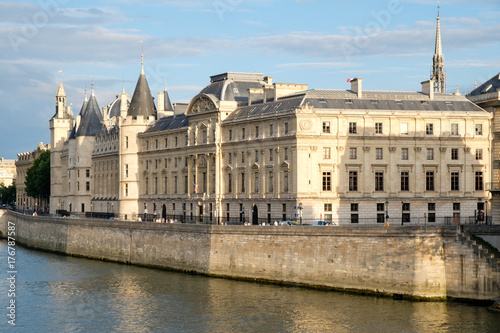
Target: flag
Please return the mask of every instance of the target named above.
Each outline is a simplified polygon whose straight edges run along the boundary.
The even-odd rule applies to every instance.
[[[198,188],[198,184],[193,183],[194,185],[194,192],[197,192]]]
[[[356,78],[349,78],[348,77],[347,82],[349,82],[355,79]]]

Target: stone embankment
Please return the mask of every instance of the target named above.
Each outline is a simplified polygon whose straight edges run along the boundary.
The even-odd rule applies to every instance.
[[[385,227],[381,226],[365,227],[306,227],[238,226],[167,224],[81,219],[69,219],[29,216],[0,210],[0,237],[6,237],[8,220],[15,225],[16,241],[28,247],[70,255],[231,278],[307,286],[385,295],[401,298],[426,299],[433,300],[458,299],[493,302],[500,297],[500,258],[470,237],[467,232],[455,227]]]

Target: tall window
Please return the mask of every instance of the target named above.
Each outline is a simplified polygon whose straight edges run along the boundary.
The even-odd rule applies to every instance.
[[[409,172],[407,171],[401,171],[401,191],[409,191]]]
[[[242,128],[241,133],[241,138],[244,139],[245,139],[246,135],[245,130],[245,128]]]
[[[268,177],[268,190],[269,188],[268,192],[273,193],[274,191],[274,177],[273,172],[269,172]]]
[[[272,163],[273,159],[273,148],[272,148],[270,149],[269,150],[269,161],[271,161]]]
[[[228,179],[227,177],[228,183],[228,193],[232,193],[232,174],[228,174]]]
[[[128,148],[129,147],[129,143],[128,136],[126,136],[125,139],[125,148]]]
[[[255,182],[254,187],[254,191],[255,193],[259,193],[259,172],[255,172],[254,178]]]
[[[178,192],[178,177],[176,176],[174,176],[174,193],[177,194]]]
[[[482,129],[482,124],[475,124],[475,134],[477,135],[481,135],[483,134]]]
[[[147,176],[145,179],[145,194],[150,194],[148,193],[149,191],[149,180]]]
[[[232,139],[232,131],[233,130],[229,129],[229,141],[232,141],[233,137]]]
[[[376,171],[375,174],[375,191],[384,191],[384,172],[382,171]]]
[[[452,123],[450,129],[451,136],[452,135],[457,135],[459,134],[458,127],[458,123]]]
[[[475,171],[475,189],[476,191],[480,191],[484,190],[483,181],[483,172],[481,172],[477,171],[476,173]]]
[[[349,122],[349,133],[352,134],[356,134],[357,132],[356,124],[358,123],[354,122]]]
[[[379,122],[378,122],[376,123],[375,124],[375,134],[382,134],[383,132],[383,123]]]
[[[284,125],[284,134],[288,134],[289,129],[288,128],[288,122],[285,122]]]
[[[476,149],[475,154],[476,161],[477,160],[482,160],[483,158],[483,150],[481,149]]]
[[[349,191],[358,191],[358,172],[356,171],[349,171]]]
[[[435,190],[434,181],[434,171],[426,171],[426,191],[433,191]]]
[[[165,137],[165,148],[169,147],[168,146],[168,139],[169,138]]]
[[[128,184],[125,184],[125,195],[127,198],[128,194]]]
[[[427,148],[427,160],[433,160],[434,158],[434,149],[432,148]]]
[[[330,133],[330,121],[326,121],[324,122],[323,123],[323,133]]]
[[[357,148],[350,148],[349,151],[349,158],[352,159],[357,159]]]
[[[154,193],[157,194],[158,194],[158,177],[155,177],[154,180]]]
[[[245,162],[245,152],[244,150],[241,154],[241,161],[243,165]]]
[[[288,159],[288,148],[284,148],[284,160],[287,161]]]
[[[322,185],[323,191],[331,191],[331,172],[327,171],[329,172],[323,172],[322,175],[322,181],[323,187]]]
[[[284,171],[283,180],[284,178],[284,186],[283,190],[284,192],[288,192],[289,188],[288,175],[288,171]]]
[[[359,204],[357,203],[351,203],[351,223],[359,223],[359,213],[358,215],[359,208]]]
[[[272,136],[274,135],[273,126],[273,124],[270,124],[269,127],[269,135]]]
[[[435,203],[428,203],[428,222],[436,222],[435,213]]]
[[[383,158],[383,148],[376,148],[376,159],[378,160],[382,160]]]
[[[259,132],[259,126],[256,126],[255,129],[255,135],[258,139],[260,133]]]
[[[245,173],[242,173],[241,176],[241,192],[244,193],[245,191]]]
[[[401,148],[401,159],[404,160],[408,160],[409,156],[408,155],[408,148]]]
[[[207,132],[208,131],[204,130],[202,132],[202,140],[203,144],[206,144],[207,142]]]
[[[451,151],[451,159],[454,160],[458,160],[458,148],[452,148]]]
[[[433,124],[431,123],[427,123],[426,126],[426,134],[429,135],[433,135]]]
[[[255,150],[255,161],[256,163],[259,162],[259,151],[257,150]]]
[[[459,172],[457,171],[452,171],[451,174],[451,191],[459,191]]]
[[[330,147],[323,147],[323,159],[330,159],[331,157],[331,151]]]
[[[165,176],[164,179],[164,193],[167,194],[168,192],[168,177]]]
[[[125,177],[128,177],[129,175],[129,165],[127,164],[125,164]]]

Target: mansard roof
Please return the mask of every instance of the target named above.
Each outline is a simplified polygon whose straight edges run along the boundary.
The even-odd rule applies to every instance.
[[[176,115],[163,117],[153,123],[144,133],[150,133],[160,131],[180,128],[188,126],[189,122],[189,118],[183,114]]]
[[[476,96],[486,94],[497,92],[500,92],[500,73],[498,73],[487,81],[467,94],[468,97]]]
[[[81,117],[80,123],[78,128],[76,131],[76,136],[96,136],[100,133],[102,125],[103,119],[102,115],[99,108],[97,101],[93,92],[92,92],[91,96]]]
[[[462,96],[435,93],[433,99],[429,99],[429,96],[420,92],[363,91],[363,98],[358,98],[357,94],[349,90],[310,90],[306,92],[301,92],[291,95],[282,97],[274,101],[239,107],[227,117],[225,121],[231,121],[264,115],[270,115],[289,112],[306,105],[319,109],[358,110],[380,110],[403,111],[443,111],[452,112],[456,111],[461,112],[485,112],[484,110]]]
[[[135,117],[141,115],[145,117],[152,116],[156,115],[156,108],[154,102],[145,74],[141,72],[128,110],[127,115]]]
[[[201,94],[213,95],[222,101],[236,101],[240,105],[247,104],[249,95],[248,89],[253,88],[259,89],[265,85],[263,74],[251,73],[236,73],[228,72],[222,74],[211,76],[211,83],[203,89],[200,93]]]

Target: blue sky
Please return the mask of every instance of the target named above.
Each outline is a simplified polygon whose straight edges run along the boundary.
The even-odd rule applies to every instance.
[[[258,72],[273,76],[275,82],[308,83],[310,88],[349,89],[346,78],[362,76],[364,89],[418,91],[421,82],[429,78],[434,48],[437,2],[431,0],[379,1],[357,0],[346,1],[308,0],[184,0],[122,1],[104,0],[96,1],[39,0],[33,1],[0,2],[0,129],[0,157],[15,159],[18,153],[34,150],[40,142],[50,142],[49,120],[55,112],[55,97],[62,69],[64,87],[75,114],[79,112],[83,100],[85,86],[90,89],[93,75],[96,95],[100,108],[110,103],[123,86],[132,95],[140,71],[141,47],[144,48],[146,73],[153,95],[162,90],[165,78],[172,102],[187,102],[209,83],[209,76],[229,71],[240,72]],[[476,78],[480,84],[500,71],[500,0],[447,0],[439,3],[448,92],[454,92],[458,84],[462,93],[473,90]]]

